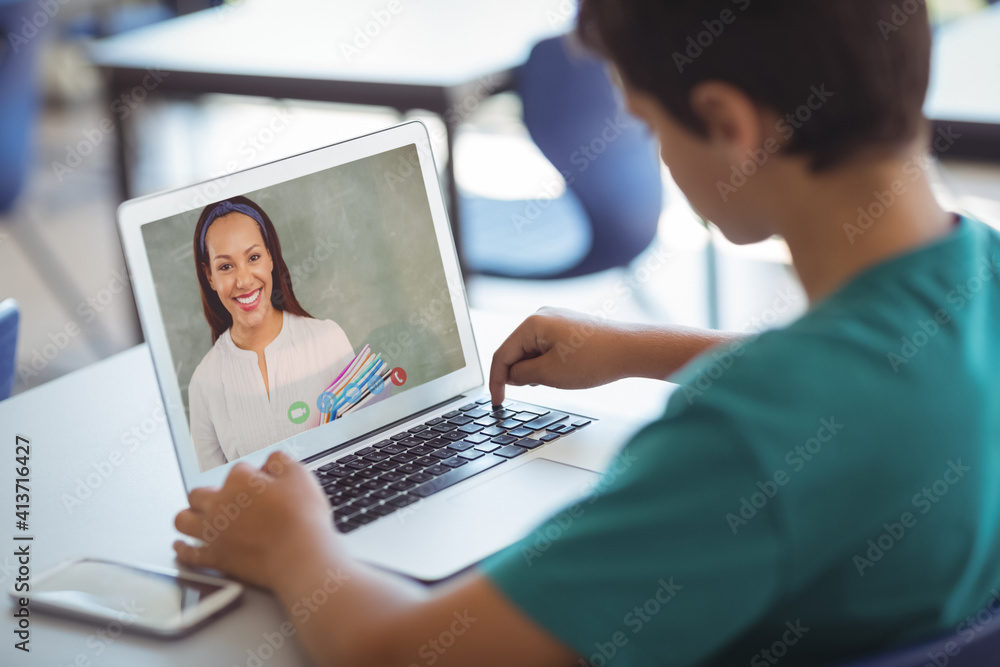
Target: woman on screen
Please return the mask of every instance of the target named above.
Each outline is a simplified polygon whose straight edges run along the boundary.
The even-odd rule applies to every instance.
[[[191,434],[202,472],[251,453],[319,425],[318,396],[355,355],[343,329],[331,320],[315,320],[297,301],[275,228],[267,214],[254,202],[242,196],[208,205],[201,213],[194,233],[194,255],[204,314],[212,332],[213,346],[194,370],[189,387]]]

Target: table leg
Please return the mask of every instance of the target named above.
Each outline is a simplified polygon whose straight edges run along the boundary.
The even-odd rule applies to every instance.
[[[123,94],[122,88],[113,78],[109,83],[107,89],[108,110],[113,120],[115,140],[115,158],[117,187],[119,202],[124,202],[132,197],[132,187],[130,169],[130,147],[125,120],[116,110],[114,104]],[[132,322],[134,333],[134,339],[141,343],[144,339],[141,323],[138,313],[137,307],[133,302]]]
[[[447,202],[452,233],[463,279],[468,278],[469,272],[464,256],[462,245],[461,220],[460,202],[455,174],[455,140],[458,124],[448,119],[446,114],[444,119],[446,128],[446,136],[448,155],[445,166]]]
[[[718,250],[714,240],[713,232],[708,222],[702,220],[708,235],[706,247],[706,289],[708,317],[708,329],[717,330],[721,327],[721,319],[719,285]]]
[[[130,170],[130,145],[127,134],[127,129],[123,118],[117,113],[112,105],[120,96],[122,92],[121,88],[113,79],[108,85],[107,89],[108,109],[114,124],[116,177],[119,201],[124,202],[132,197],[132,188]]]

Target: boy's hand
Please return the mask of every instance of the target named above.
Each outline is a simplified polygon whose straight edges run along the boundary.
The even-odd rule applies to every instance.
[[[178,540],[174,545],[178,560],[188,565],[216,569],[256,585],[276,589],[296,569],[303,566],[303,559],[322,553],[331,541],[333,530],[328,501],[314,476],[304,467],[282,452],[274,452],[260,470],[245,463],[237,463],[221,488],[197,488],[189,494],[190,508],[179,512],[174,522],[179,531],[202,541],[204,546],[195,547]]]
[[[498,405],[504,400],[506,384],[517,386],[529,384],[540,384],[567,389],[590,388],[626,377],[628,370],[625,358],[628,354],[629,328],[625,325],[612,323],[566,309],[544,307],[524,321],[499,347],[493,357],[489,383],[493,404]]]

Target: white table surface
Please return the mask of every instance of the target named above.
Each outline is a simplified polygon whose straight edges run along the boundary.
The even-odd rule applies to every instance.
[[[31,572],[38,575],[59,562],[80,557],[103,557],[161,566],[174,566],[171,544],[179,535],[173,528],[173,516],[184,506],[186,497],[166,424],[161,418],[159,393],[147,347],[143,344],[0,403],[0,440],[3,444],[2,483],[7,510],[0,556],[0,587],[9,591],[17,577],[13,536],[33,534]],[[0,665],[95,665],[156,667],[160,665],[246,665],[255,649],[288,618],[272,595],[249,588],[243,606],[183,640],[165,641],[124,634],[114,639],[97,634],[104,626],[54,618],[35,612],[31,618],[31,654],[13,649],[15,622],[7,609],[3,615]],[[511,388],[511,396],[597,416],[610,414],[642,421],[657,417],[672,387],[664,382],[628,380],[584,392],[559,391],[544,387]],[[17,434],[31,442],[31,508],[27,533],[14,529],[14,447]],[[487,366],[494,349],[519,321],[509,317],[473,312],[473,321],[482,360]],[[307,665],[306,655],[293,637],[266,665]]]
[[[994,124],[1000,123],[1000,39],[1000,6],[994,6],[982,12],[945,25],[938,29],[934,44],[932,75],[925,112],[928,117],[936,120]]]
[[[571,29],[575,18],[575,0],[491,0],[472,2],[461,0],[393,0],[396,11],[384,26],[372,27],[373,13],[384,18],[390,0],[243,0],[228,6],[194,13],[97,42],[90,51],[98,64],[225,75],[236,74],[445,87],[456,86],[522,64],[536,41]],[[996,85],[1000,64],[1000,43],[995,38],[1000,21],[1000,6],[939,28],[935,42],[932,80],[925,113],[932,119],[989,123],[1000,123],[1000,88]],[[374,35],[357,53],[344,48],[353,46],[367,26]]]
[[[429,0],[243,0],[232,5],[200,11],[102,40],[94,45],[90,53],[98,64],[120,67],[160,67],[168,71],[205,72],[214,75],[247,75],[451,87],[522,64],[536,41],[567,31],[575,18],[576,3],[572,0]]]

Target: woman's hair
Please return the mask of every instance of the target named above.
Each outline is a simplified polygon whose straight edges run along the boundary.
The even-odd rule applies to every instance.
[[[193,242],[196,271],[200,287],[204,314],[211,329],[213,344],[232,324],[232,317],[210,285],[206,273],[210,266],[204,243],[206,228],[217,218],[234,211],[240,213],[239,208],[248,207],[257,215],[265,245],[272,259],[272,280],[271,303],[275,309],[308,318],[312,317],[299,303],[294,293],[289,272],[282,256],[278,235],[268,215],[254,201],[242,196],[236,196],[223,201],[215,202],[205,207],[200,215],[195,229]],[[225,212],[220,215],[215,210],[221,206]]]

